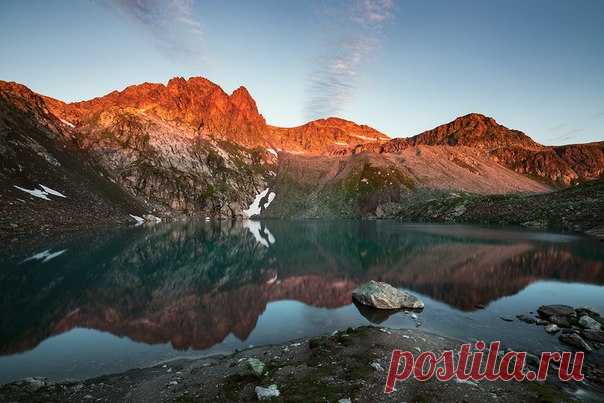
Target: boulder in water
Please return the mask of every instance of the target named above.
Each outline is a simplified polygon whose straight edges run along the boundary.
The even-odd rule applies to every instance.
[[[367,283],[363,284],[354,290],[351,297],[356,301],[361,304],[380,309],[422,309],[425,305],[420,299],[406,292],[397,289],[386,283],[371,280]]]

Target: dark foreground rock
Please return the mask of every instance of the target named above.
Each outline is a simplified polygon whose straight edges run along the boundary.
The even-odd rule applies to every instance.
[[[295,402],[336,402],[344,398],[354,402],[406,401],[411,402],[471,402],[566,401],[567,397],[557,385],[532,382],[442,382],[435,380],[420,382],[412,380],[398,383],[392,396],[383,394],[392,349],[399,349],[416,352],[433,350],[437,355],[447,349],[457,350],[461,342],[415,330],[397,330],[369,327],[338,332],[333,335],[301,340],[283,345],[253,348],[227,356],[219,356],[195,360],[179,360],[155,366],[73,383],[52,383],[36,380],[8,384],[0,387],[0,402],[17,402],[189,402],[254,401],[272,391],[279,390],[279,396],[270,401]],[[264,370],[254,374],[241,371],[241,364],[250,362],[250,358],[258,359],[265,365]]]

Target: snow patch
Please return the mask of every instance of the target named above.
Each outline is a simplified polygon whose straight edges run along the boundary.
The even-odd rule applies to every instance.
[[[50,201],[50,200],[47,196],[49,195],[45,191],[37,189],[33,189],[31,190],[27,189],[14,185],[14,187],[35,197]]]
[[[72,128],[76,127],[75,126],[75,125],[65,120],[61,119],[60,120],[61,122],[66,125]]]
[[[131,214],[128,215],[136,221],[136,226],[142,225],[143,224],[145,220],[141,217]]]
[[[254,215],[259,215],[261,212],[260,202],[268,193],[270,188],[266,188],[266,189],[257,195],[252,203],[249,207],[249,208],[243,211],[243,212],[247,217],[251,217]]]
[[[268,200],[264,205],[265,210],[267,208],[268,208],[271,203],[274,199],[276,195],[275,192],[270,192],[268,196]]]
[[[42,190],[48,194],[57,196],[61,197],[66,198],[66,196],[59,192],[43,185],[42,184],[38,185],[42,188]]]
[[[21,263],[24,263],[28,261],[35,260],[42,261],[42,263],[45,263],[61,255],[67,251],[67,249],[65,249],[55,252],[53,252],[49,249],[42,252],[36,254],[22,261]]]
[[[50,201],[51,199],[48,198],[49,195],[53,195],[65,198],[68,197],[59,192],[50,188],[40,184],[41,190],[36,188],[32,189],[28,189],[18,186],[14,185],[14,187],[35,197]]]

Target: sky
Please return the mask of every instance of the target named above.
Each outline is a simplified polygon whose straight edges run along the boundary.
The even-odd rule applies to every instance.
[[[510,128],[520,129],[543,144],[564,144],[604,140],[604,0],[413,1],[379,0],[284,1],[280,0],[237,1],[201,0],[1,0],[0,11],[0,80],[20,82],[40,93],[67,101],[88,99],[141,82],[166,82],[173,76],[205,76],[229,93],[243,84],[249,90],[268,123],[279,126],[294,127],[314,118],[337,116],[373,127],[393,137],[408,137],[472,112],[484,113]]]

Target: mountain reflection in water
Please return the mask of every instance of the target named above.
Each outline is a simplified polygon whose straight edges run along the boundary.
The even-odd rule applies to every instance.
[[[604,281],[604,253],[598,242],[572,236],[533,232],[458,226],[408,225],[387,221],[274,221],[261,222],[177,223],[127,229],[78,239],[45,248],[34,256],[13,256],[1,260],[0,281],[0,354],[7,355],[30,350],[49,337],[78,328],[95,329],[147,344],[170,343],[176,349],[207,349],[223,341],[230,333],[242,340],[247,339],[270,302],[293,300],[315,307],[333,309],[351,305],[351,289],[372,278],[411,290],[461,311],[473,311],[476,307],[517,293],[532,283],[541,280],[602,285]]]

